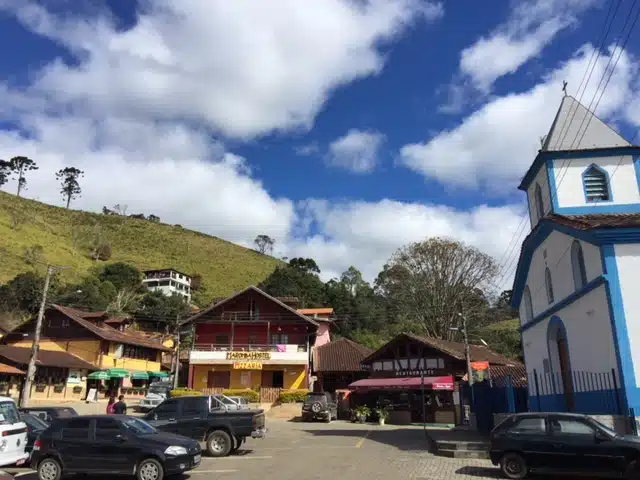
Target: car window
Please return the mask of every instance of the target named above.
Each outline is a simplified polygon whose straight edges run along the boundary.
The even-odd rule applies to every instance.
[[[9,425],[21,422],[20,414],[14,402],[10,401],[0,402],[0,425]]]
[[[21,415],[23,421],[33,430],[45,430],[50,425],[39,417],[29,414]]]
[[[95,439],[98,441],[113,441],[117,435],[121,434],[120,424],[113,418],[97,418],[95,426]]]
[[[85,440],[89,440],[89,427],[91,419],[78,417],[64,423],[61,429],[61,435],[63,439],[79,440],[77,439]]]
[[[22,410],[26,413],[28,413],[41,419],[44,421],[50,422],[52,420],[46,411],[35,410],[31,410],[27,409],[26,410]]]
[[[56,417],[59,418],[69,418],[73,417],[78,416],[77,412],[72,408],[61,408],[57,410],[56,411]]]
[[[177,402],[173,401],[165,401],[155,408],[153,412],[160,418],[161,417],[166,418],[171,417],[177,415],[178,410],[178,406]]]
[[[595,435],[595,429],[591,426],[582,421],[570,419],[563,419],[551,418],[550,423],[551,430],[554,434],[571,435],[582,435],[592,437]]]
[[[184,398],[182,401],[182,415],[199,415],[203,410],[203,402],[202,398]]]
[[[516,421],[516,423],[507,430],[509,433],[521,435],[534,435],[545,434],[546,432],[545,422],[544,418],[536,417],[531,418],[523,418]]]
[[[126,429],[129,430],[138,435],[144,435],[151,434],[156,432],[155,428],[143,420],[138,418],[132,417],[128,417],[123,420],[123,424]]]

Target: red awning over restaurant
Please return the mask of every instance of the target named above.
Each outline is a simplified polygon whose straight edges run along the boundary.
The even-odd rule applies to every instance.
[[[408,377],[406,378],[372,378],[359,380],[350,384],[348,388],[358,391],[366,390],[411,389],[420,389],[422,384],[422,377]],[[454,391],[454,380],[453,376],[443,376],[441,377],[424,377],[424,387],[433,390],[439,390]]]

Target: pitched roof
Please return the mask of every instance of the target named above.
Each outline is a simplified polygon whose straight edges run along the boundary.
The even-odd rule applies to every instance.
[[[284,303],[279,299],[268,294],[255,286],[249,286],[243,290],[225,299],[213,304],[209,307],[184,320],[181,324],[186,324],[206,314],[231,300],[240,296],[250,291],[253,291],[261,295],[302,319],[314,325],[318,326],[318,323],[310,318],[300,313],[295,309]]]
[[[36,365],[40,366],[63,367],[61,368],[80,369],[97,370],[98,367],[76,356],[65,351],[54,351],[39,349],[37,359]],[[7,345],[0,345],[0,356],[20,365],[28,365],[31,354],[31,348],[26,348]]]
[[[25,375],[26,372],[9,365],[2,363],[0,363],[0,374],[15,375]]]
[[[526,387],[528,383],[528,377],[525,366],[521,364],[512,366],[496,365],[490,365],[490,374],[492,382],[495,386],[504,387],[507,375],[511,377],[511,383],[513,387]]]
[[[640,227],[640,214],[604,214],[574,215],[568,216],[555,214],[551,214],[544,217],[551,221],[557,223],[580,230],[584,230],[614,228],[636,228]]]
[[[333,323],[334,319],[332,318],[334,311],[334,309],[330,307],[324,307],[320,308],[313,308],[297,309],[298,312],[304,315],[308,316],[312,318],[316,321],[325,323],[329,322]]]
[[[562,100],[560,106],[542,147],[544,151],[580,150],[596,148],[605,148],[630,146],[630,143],[610,126],[604,122],[572,96],[566,95]]]
[[[398,335],[363,360],[363,362],[369,362],[376,358],[378,353],[383,351],[389,343],[399,340],[403,336],[421,343],[426,346],[440,351],[458,360],[465,360],[465,348],[464,343],[419,336],[407,333],[403,333]],[[518,361],[510,359],[502,355],[491,350],[487,347],[483,345],[470,345],[470,357],[472,362],[487,361],[492,365],[522,365]]]
[[[102,326],[84,318],[81,316],[84,312],[71,308],[55,304],[51,307],[60,312],[97,336],[105,340],[126,344],[140,346],[165,351],[171,350],[163,346],[161,342],[154,340],[142,335],[126,332],[121,332],[107,325]]]
[[[313,370],[316,372],[351,372],[364,370],[361,361],[371,354],[372,350],[364,346],[345,338],[341,338],[313,349]]]

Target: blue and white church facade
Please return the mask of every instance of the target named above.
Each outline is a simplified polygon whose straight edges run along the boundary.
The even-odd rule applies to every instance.
[[[572,97],[565,96],[543,145],[519,186],[527,194],[531,231],[523,242],[514,282],[512,304],[519,312],[525,361],[529,377],[530,409],[546,411],[571,411],[596,414],[624,414],[632,407],[640,416],[640,147],[631,144]]]

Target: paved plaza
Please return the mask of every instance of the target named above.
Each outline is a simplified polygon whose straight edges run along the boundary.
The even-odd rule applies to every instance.
[[[497,469],[485,460],[473,460],[451,459],[434,456],[427,452],[427,444],[423,430],[419,427],[405,427],[351,424],[346,422],[318,423],[303,423],[280,420],[268,421],[269,437],[262,440],[249,440],[237,455],[219,459],[203,457],[203,462],[198,469],[182,477],[182,480],[218,479],[225,480],[295,480],[306,479],[386,480],[423,479],[438,480],[461,479],[476,480],[502,478]],[[36,476],[22,469],[20,480],[35,480]]]

